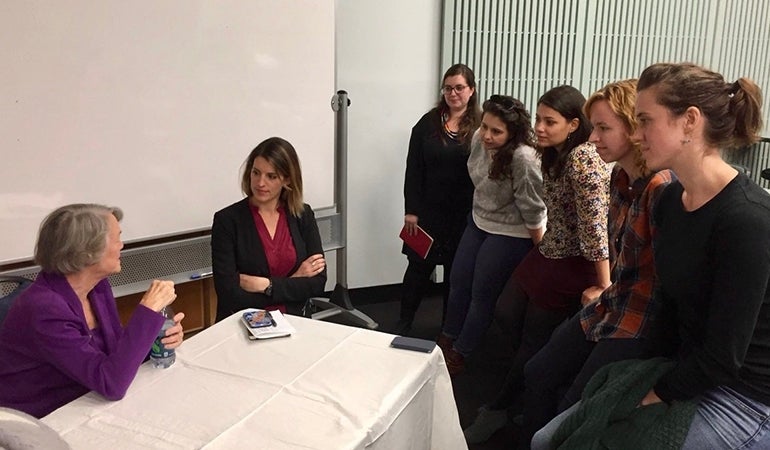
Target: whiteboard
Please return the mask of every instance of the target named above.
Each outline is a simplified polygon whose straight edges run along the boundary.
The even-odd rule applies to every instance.
[[[0,193],[0,264],[30,259],[40,222],[51,210],[66,203],[93,202],[117,206],[124,210],[123,239],[128,242],[210,228],[214,212],[242,198],[239,179],[242,162],[257,143],[271,136],[282,136],[296,147],[302,164],[306,202],[317,208],[334,204],[334,116],[329,103],[334,93],[334,0],[170,0],[166,1],[80,0],[12,0],[0,2]]]

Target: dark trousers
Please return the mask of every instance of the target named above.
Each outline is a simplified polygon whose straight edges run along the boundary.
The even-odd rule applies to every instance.
[[[512,364],[507,374],[502,388],[495,399],[487,406],[491,409],[505,409],[513,405],[524,390],[524,368],[527,363],[549,340],[554,329],[569,316],[569,311],[563,309],[555,310],[545,309],[532,302],[512,276],[499,297],[497,309],[498,322],[512,331],[514,335],[514,341],[518,338],[520,342],[512,360]]]
[[[587,340],[577,314],[557,328],[548,342],[525,366],[524,373],[526,389],[523,397],[524,421],[522,440],[527,443],[535,433],[559,413],[567,409],[579,400],[588,381],[604,365],[621,360],[639,358],[648,358],[656,354],[653,343],[646,339],[605,339],[595,342]]]
[[[534,245],[530,238],[519,238],[488,233],[478,228],[470,217],[457,250],[451,272],[452,288],[450,293],[446,320],[442,329],[443,334],[456,338],[453,344],[455,350],[465,356],[470,355],[480,342],[492,321],[496,302],[503,287],[513,271]]]
[[[413,319],[420,305],[426,290],[430,282],[430,277],[438,264],[424,260],[410,257],[406,271],[403,278],[400,314],[400,319],[411,322]],[[443,325],[446,313],[450,285],[449,276],[451,269],[453,257],[449,257],[447,261],[443,264],[444,273],[442,291],[443,296],[442,325]]]

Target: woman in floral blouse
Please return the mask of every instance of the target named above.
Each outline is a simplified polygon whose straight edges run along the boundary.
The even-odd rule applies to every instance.
[[[572,86],[562,85],[549,90],[538,101],[535,127],[544,185],[544,198],[547,208],[547,229],[540,244],[532,250],[517,268],[498,299],[497,316],[503,327],[512,331],[515,339],[520,341],[502,390],[494,401],[481,409],[475,423],[465,430],[468,443],[482,442],[489,437],[489,426],[498,429],[508,421],[506,411],[524,389],[523,369],[528,360],[545,345],[556,326],[599,295],[610,283],[607,223],[610,172],[607,165],[588,141],[592,128],[583,112],[584,96]]]
[[[669,169],[655,172],[648,169],[638,141],[631,139],[637,128],[635,110],[637,81],[632,79],[610,83],[593,94],[586,102],[584,110],[594,127],[590,140],[604,161],[615,163],[611,178],[608,229],[612,278],[613,284],[601,294],[597,301],[586,306],[577,314],[557,328],[546,345],[530,360],[525,369],[526,393],[523,401],[524,412],[523,440],[526,440],[555,416],[577,402],[590,378],[604,365],[624,359],[650,358],[660,353],[662,345],[658,337],[660,302],[658,296],[653,296],[658,280],[653,259],[653,237],[659,232],[652,215],[664,190],[675,177]]]

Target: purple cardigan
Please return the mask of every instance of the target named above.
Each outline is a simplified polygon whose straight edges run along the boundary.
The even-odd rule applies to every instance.
[[[93,311],[98,321],[97,329],[89,330],[80,301],[64,276],[50,273],[40,273],[35,282],[16,299],[0,329],[0,406],[17,409],[39,418],[92,390],[111,400],[118,400],[123,397],[147,354],[164,321],[161,315],[139,304],[125,329],[121,326],[110,284],[107,279],[100,281],[89,294]]]

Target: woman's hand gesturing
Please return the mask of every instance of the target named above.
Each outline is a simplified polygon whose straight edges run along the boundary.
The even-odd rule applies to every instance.
[[[173,281],[163,280],[153,280],[149,288],[141,299],[140,304],[141,304],[156,312],[158,312],[170,304],[176,299],[176,295]]]

